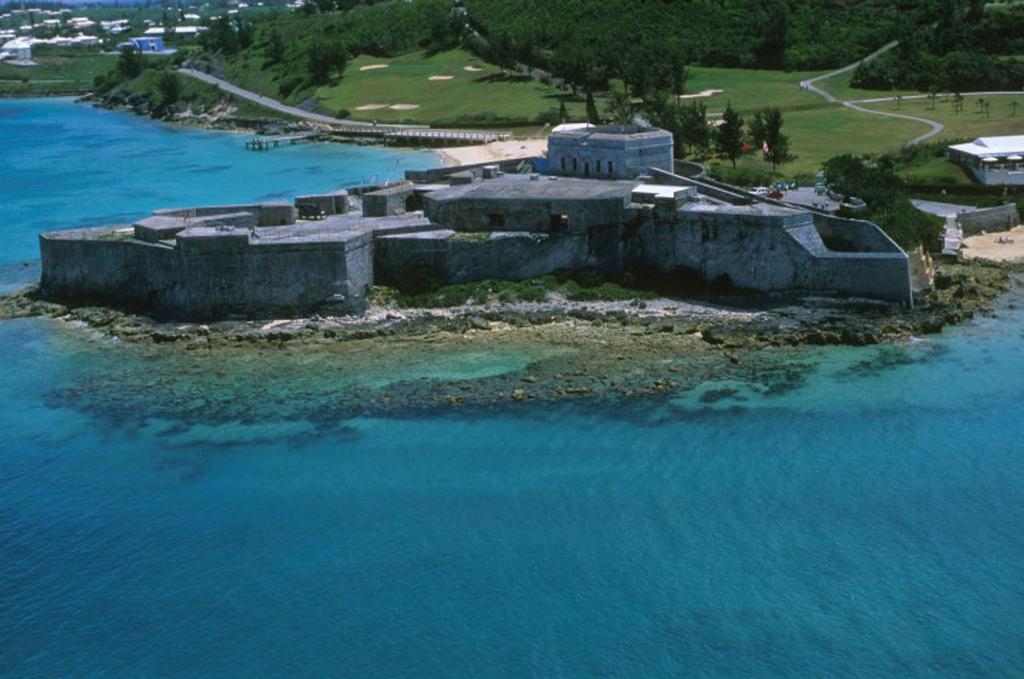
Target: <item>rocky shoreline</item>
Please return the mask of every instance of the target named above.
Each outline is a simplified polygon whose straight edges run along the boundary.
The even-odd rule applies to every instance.
[[[994,309],[1002,293],[1021,288],[1024,270],[1020,265],[971,264],[940,265],[934,289],[921,297],[913,311],[867,301],[816,297],[734,298],[715,302],[666,299],[619,302],[569,302],[558,298],[538,303],[491,304],[442,309],[410,309],[376,306],[363,316],[186,323],[163,321],[108,307],[46,301],[33,289],[0,298],[0,318],[42,317],[55,320],[71,337],[92,342],[97,351],[111,352],[111,342],[160,359],[158,365],[208,365],[219,371],[268,371],[248,388],[260,388],[278,372],[313,360],[326,373],[374,369],[387,376],[402,372],[409,356],[463,356],[481,352],[533,356],[522,368],[463,379],[414,378],[379,387],[352,387],[331,394],[331,417],[345,418],[356,414],[395,415],[457,407],[487,409],[502,403],[554,403],[571,400],[601,404],[611,399],[623,403],[687,397],[700,407],[725,408],[744,398],[731,384],[746,384],[759,393],[776,396],[798,387],[813,369],[813,361],[802,360],[822,346],[890,345],[899,353],[891,361],[909,360],[897,350],[901,343],[933,333]],[[281,395],[267,394],[268,401],[280,405]]]
[[[43,299],[36,287],[0,298],[0,318],[47,317],[99,332],[105,336],[140,344],[173,344],[189,349],[208,349],[241,344],[319,344],[389,336],[410,336],[557,325],[623,328],[632,336],[692,336],[711,346],[737,349],[771,346],[834,345],[861,346],[937,333],[992,308],[995,299],[1020,281],[1024,265],[976,262],[939,265],[933,289],[920,296],[912,310],[868,300],[821,296],[739,295],[708,301],[687,301],[665,298],[616,302],[572,302],[553,295],[543,302],[498,303],[433,309],[373,305],[364,315],[266,320],[227,320],[205,323],[187,323],[158,320],[134,311],[90,304]]]
[[[196,107],[190,104],[180,104],[164,109],[155,105],[151,98],[140,94],[127,92],[117,92],[104,96],[89,94],[80,97],[79,101],[90,103],[100,108],[125,112],[159,121],[204,129],[265,135],[286,134],[311,130],[313,126],[297,121],[289,121],[282,118],[252,118],[235,116],[239,108],[226,100],[222,100],[212,107]]]

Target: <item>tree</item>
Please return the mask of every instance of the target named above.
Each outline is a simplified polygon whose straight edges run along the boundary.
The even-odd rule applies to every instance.
[[[928,99],[930,103],[930,110],[935,110],[938,93],[938,89],[934,85],[929,88]]]
[[[685,90],[685,86],[689,76],[687,68],[687,55],[684,49],[681,45],[675,44],[670,47],[668,58],[668,62],[672,84],[672,92],[677,95],[683,94]]]
[[[635,113],[631,99],[627,93],[613,90],[610,94],[606,109],[606,113],[611,123],[623,125],[631,124]]]
[[[768,15],[765,21],[761,41],[756,50],[757,68],[778,69],[785,67],[785,52],[787,45],[788,21],[788,10],[784,2],[777,0],[767,8]]]
[[[771,162],[773,174],[777,170],[777,166],[795,160],[795,156],[790,153],[788,136],[782,133],[783,117],[780,109],[776,107],[769,107],[756,112],[751,124],[752,142],[756,145],[761,145],[765,161]]]
[[[267,65],[273,65],[282,63],[285,56],[285,45],[282,37],[279,31],[275,29],[271,31],[268,37],[266,49],[267,57]]]
[[[560,123],[566,123],[568,120],[568,114],[567,110],[564,100],[560,102],[559,115],[559,119]]]
[[[694,155],[702,155],[707,148],[710,140],[710,134],[707,122],[706,109],[704,104],[695,100],[690,106],[679,108],[679,137],[684,147],[689,147],[690,153]]]
[[[320,85],[327,84],[330,80],[332,72],[336,71],[339,76],[343,73],[350,57],[346,48],[340,42],[332,41],[321,36],[314,39],[310,44],[307,54],[307,61],[309,72],[314,83]]]
[[[600,124],[600,117],[595,102],[592,89],[588,88],[586,94],[586,108],[587,122],[593,125],[596,125]]]
[[[213,21],[206,32],[202,33],[199,39],[201,45],[210,52],[221,52],[227,55],[232,55],[239,51],[239,40],[234,27],[227,16],[222,16]]]
[[[133,79],[140,76],[145,67],[144,58],[132,45],[122,50],[117,63],[117,72],[123,79],[128,80]]]
[[[737,160],[742,153],[744,144],[744,120],[731,106],[731,101],[727,105],[722,117],[722,122],[718,127],[715,134],[715,147],[719,157],[730,160],[731,164],[735,168]]]
[[[165,107],[173,105],[179,100],[180,94],[180,83],[178,75],[173,71],[162,71],[156,85],[160,100],[160,106]]]

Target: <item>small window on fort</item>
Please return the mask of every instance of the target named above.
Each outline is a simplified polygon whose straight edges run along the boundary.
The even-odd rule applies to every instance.
[[[597,162],[596,160],[596,173],[599,174],[601,173],[601,167],[602,161],[598,160]]]
[[[568,230],[569,219],[568,215],[562,214],[556,214],[550,216],[550,232],[559,232]]]
[[[565,157],[563,157],[559,160],[561,160],[561,170],[564,171],[566,170],[566,161]]]
[[[572,162],[572,168],[574,172],[578,171],[578,158],[573,157]]]
[[[590,165],[589,161],[588,161],[584,163],[584,175],[587,177],[591,176],[590,175]]]
[[[505,215],[501,213],[491,213],[486,215],[486,226],[490,228],[499,228],[505,226]]]
[[[608,161],[607,166],[607,171],[609,175],[613,174],[613,163],[612,161]]]

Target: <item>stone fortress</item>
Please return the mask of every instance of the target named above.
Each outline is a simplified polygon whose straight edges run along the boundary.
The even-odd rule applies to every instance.
[[[761,292],[808,291],[912,304],[909,257],[874,224],[821,214],[759,197],[711,180],[674,174],[671,135],[651,128],[608,126],[552,133],[547,159],[525,159],[489,165],[406,172],[406,181],[386,186],[360,186],[285,202],[160,210],[134,224],[53,232],[41,234],[42,293],[49,298],[129,305],[166,318],[193,320],[239,317],[268,318],[363,312],[371,285],[405,287],[423,282],[454,283],[486,279],[524,279],[560,271],[595,269],[611,277],[635,266]]]

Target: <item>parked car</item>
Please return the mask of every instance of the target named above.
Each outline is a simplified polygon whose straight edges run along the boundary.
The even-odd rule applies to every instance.
[[[768,187],[763,186],[759,186],[753,188],[750,192],[756,195],[767,195],[770,190]]]

